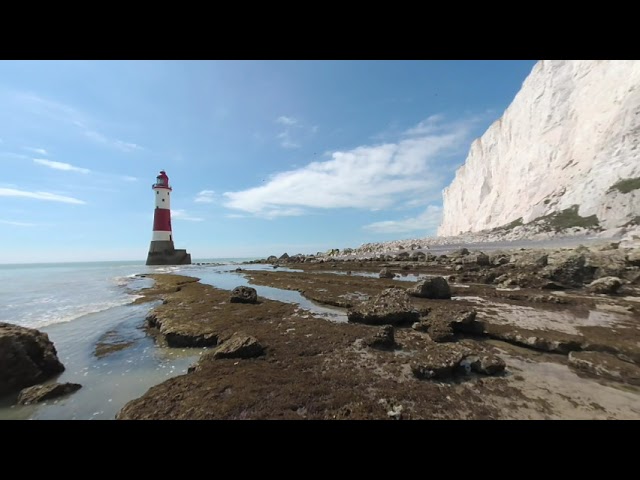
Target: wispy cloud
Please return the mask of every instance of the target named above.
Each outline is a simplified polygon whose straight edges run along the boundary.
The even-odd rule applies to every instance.
[[[296,125],[298,122],[298,120],[292,117],[283,116],[279,116],[276,120],[277,123],[288,126]]]
[[[394,220],[375,222],[364,226],[365,229],[378,233],[406,233],[418,231],[422,231],[426,234],[434,232],[441,222],[442,212],[441,207],[429,205],[425,211],[416,217],[401,219],[403,220]]]
[[[86,202],[75,198],[52,193],[38,191],[34,192],[21,190],[10,188],[0,188],[0,196],[29,198],[41,200],[75,204],[85,204]]]
[[[26,111],[38,116],[47,118],[54,121],[59,124],[64,124],[72,126],[78,129],[87,138],[95,142],[126,152],[130,152],[144,148],[134,143],[107,136],[97,131],[90,126],[96,123],[96,120],[85,113],[69,105],[39,96],[33,93],[32,92],[6,92],[13,101],[17,102],[18,106],[21,110]],[[36,153],[43,154],[41,151]]]
[[[199,217],[195,217],[188,214],[185,210],[177,209],[171,211],[171,215],[173,219],[180,220],[199,222],[204,221],[204,219]]]
[[[122,179],[127,182],[136,182],[139,180],[135,177],[126,175],[121,177],[123,178]]]
[[[36,153],[40,155],[48,155],[48,153],[45,149],[41,148],[26,147],[22,147],[26,150]]]
[[[129,142],[125,142],[121,140],[115,139],[111,139],[100,133],[94,130],[85,129],[83,133],[86,137],[98,143],[104,144],[113,147],[126,153],[131,152],[137,150],[142,150],[143,148],[135,143]]]
[[[67,163],[60,162],[43,159],[33,159],[34,163],[36,163],[53,169],[67,171],[71,171],[86,174],[90,173],[90,170],[85,168],[77,167]]]
[[[0,223],[10,225],[22,227],[32,227],[37,226],[37,224],[24,222],[15,221],[3,220],[0,219]]]
[[[318,126],[306,126],[296,118],[288,116],[279,116],[276,120],[277,123],[283,126],[283,130],[279,132],[276,136],[281,146],[286,149],[293,149],[300,148],[301,144],[301,137],[307,137],[318,132]]]
[[[214,200],[215,191],[211,190],[203,190],[198,193],[194,199],[194,202],[199,203],[212,203],[216,200]]]
[[[471,120],[439,125],[435,133],[419,135],[415,133],[404,135],[394,143],[360,146],[351,150],[331,152],[329,160],[310,163],[303,167],[274,174],[264,185],[241,191],[224,193],[226,207],[269,218],[304,214],[310,208],[324,209],[329,208],[358,208],[372,210],[388,208],[402,202],[406,202],[419,197],[434,197],[438,195],[445,182],[441,164],[442,159],[468,145],[470,130],[475,120]]]

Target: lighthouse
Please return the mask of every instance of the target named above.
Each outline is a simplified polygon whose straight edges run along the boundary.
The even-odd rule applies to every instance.
[[[162,170],[156,179],[156,183],[152,185],[152,190],[154,191],[155,205],[153,227],[153,233],[148,255],[146,265],[180,265],[191,264],[191,256],[185,249],[176,250],[174,246],[173,236],[171,224],[170,201],[170,196],[172,189],[169,183],[169,179],[164,170]]]

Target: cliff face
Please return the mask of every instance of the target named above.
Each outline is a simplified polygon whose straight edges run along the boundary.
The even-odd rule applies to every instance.
[[[640,60],[604,61],[582,60],[578,61],[541,61],[537,63],[507,110],[480,138],[474,141],[464,165],[459,168],[451,185],[444,190],[443,220],[437,234],[444,236],[495,228],[521,219],[525,224],[537,218],[577,207],[578,216],[585,217],[596,215],[599,226],[605,229],[638,224],[640,219],[640,84]]]

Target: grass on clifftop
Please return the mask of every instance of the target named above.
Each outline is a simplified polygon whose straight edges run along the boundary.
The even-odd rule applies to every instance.
[[[587,217],[583,217],[578,214],[579,205],[573,205],[573,206],[564,210],[536,218],[532,223],[543,223],[545,226],[547,231],[552,230],[558,232],[562,230],[574,227],[591,228],[595,228],[599,227],[599,222],[597,217],[595,214]]]
[[[609,189],[609,191],[617,190],[622,193],[625,194],[637,189],[640,189],[640,176],[635,178],[623,179],[612,185]]]

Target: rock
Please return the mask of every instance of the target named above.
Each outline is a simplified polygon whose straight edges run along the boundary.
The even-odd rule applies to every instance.
[[[597,376],[624,383],[640,386],[640,366],[622,360],[613,355],[606,353],[586,351],[580,352],[570,352],[568,357],[570,366],[581,371]]]
[[[442,379],[450,377],[456,374],[473,372],[489,375],[494,375],[504,370],[506,364],[501,358],[493,354],[475,351],[478,349],[455,343],[447,343],[445,344],[434,344],[429,346],[421,357],[413,362],[410,367],[415,377],[422,379]]]
[[[426,331],[434,342],[442,343],[445,342],[450,342],[455,340],[455,334],[463,333],[476,334],[482,333],[483,329],[482,325],[475,321],[477,313],[475,310],[457,310],[453,306],[451,309],[441,310],[432,310],[427,316],[422,318],[421,321],[414,324],[413,328],[418,331]]]
[[[533,268],[544,267],[548,265],[548,254],[543,253],[539,252],[530,252],[523,255],[514,255],[512,258],[517,268]]]
[[[471,254],[466,256],[462,258],[462,264],[469,264],[482,266],[486,266],[490,265],[489,257],[481,252],[477,254]]]
[[[279,260],[285,260],[289,259],[289,255],[285,252],[284,254],[279,257]]]
[[[394,278],[395,276],[395,274],[391,272],[388,268],[384,268],[380,271],[379,276],[379,278]]]
[[[451,299],[451,291],[448,282],[442,277],[431,277],[419,282],[414,286],[406,290],[409,294],[409,295],[422,298],[439,299]]]
[[[586,265],[586,258],[584,254],[579,254],[569,253],[558,258],[554,264],[545,268],[545,276],[550,279],[569,286],[581,287],[584,282],[589,282],[593,280],[593,274],[596,268],[592,267]]]
[[[23,405],[27,405],[51,399],[70,394],[80,389],[82,385],[74,383],[65,383],[63,384],[57,383],[42,385],[37,385],[23,389],[19,394],[17,403]]]
[[[413,329],[420,332],[424,332],[424,333],[428,332],[430,325],[430,323],[423,320],[419,321],[412,324],[412,329]]]
[[[622,283],[620,279],[616,277],[604,277],[593,281],[588,285],[587,289],[589,292],[603,294],[615,294],[622,285]]]
[[[46,334],[37,330],[0,322],[0,396],[6,394],[21,390],[23,388],[42,382],[63,371],[64,367],[57,357],[56,349]]]
[[[268,263],[272,263],[277,262],[278,258],[276,256],[272,255],[266,259],[267,264]]]
[[[462,256],[467,255],[470,253],[468,249],[466,248],[459,248],[461,249],[454,250],[451,252],[450,253],[451,256]]]
[[[251,287],[243,286],[238,286],[233,289],[230,296],[230,303],[257,303],[257,293],[255,289]]]
[[[429,322],[428,332],[429,336],[434,342],[441,343],[454,341],[455,338],[453,329],[449,322],[440,320],[433,320]]]
[[[261,356],[264,352],[264,348],[255,337],[249,336],[242,333],[236,332],[231,338],[220,345],[212,352],[205,355],[216,359],[229,358],[239,358],[244,359]]]
[[[627,261],[631,266],[635,266],[640,267],[640,249],[630,249],[627,255]]]
[[[503,371],[506,367],[505,361],[497,355],[489,354],[481,354],[479,355],[471,355],[464,358],[460,365],[468,373],[471,371],[487,375],[494,375]]]
[[[410,323],[418,321],[419,317],[419,312],[414,309],[410,302],[410,297],[404,289],[398,288],[387,288],[374,298],[363,302],[347,311],[348,321],[376,325]]]
[[[371,347],[378,348],[388,349],[393,348],[395,344],[394,333],[394,327],[391,325],[385,325],[378,330],[372,337],[365,339],[365,344]]]

